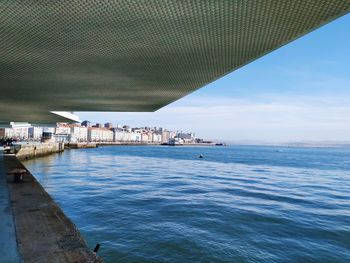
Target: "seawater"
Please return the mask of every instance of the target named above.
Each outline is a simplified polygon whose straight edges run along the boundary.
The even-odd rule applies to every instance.
[[[98,243],[102,244],[99,253],[106,262],[350,262],[350,149],[330,148],[303,148],[244,146],[214,147],[122,146],[91,149],[68,150],[63,153],[24,162],[26,166],[78,227],[92,249]],[[203,160],[197,157],[203,153]]]

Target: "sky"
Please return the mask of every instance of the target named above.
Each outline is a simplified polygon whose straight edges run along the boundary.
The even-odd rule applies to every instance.
[[[350,141],[350,15],[346,15],[275,51],[227,75],[218,80],[155,112],[149,113],[114,113],[76,112],[80,119],[100,123],[111,122],[115,125],[120,124],[126,124],[133,127],[148,126],[163,127],[169,129],[196,133],[197,137],[225,141],[253,141],[276,142],[317,141]]]

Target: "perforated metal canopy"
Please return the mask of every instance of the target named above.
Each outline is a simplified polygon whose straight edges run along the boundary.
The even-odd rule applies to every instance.
[[[350,0],[166,0],[117,0],[113,1],[51,0],[34,0],[30,1],[2,0],[0,4],[0,122],[13,121],[27,121],[35,123],[45,123],[54,122],[61,119],[49,111],[154,111],[234,70],[308,32],[350,11]]]

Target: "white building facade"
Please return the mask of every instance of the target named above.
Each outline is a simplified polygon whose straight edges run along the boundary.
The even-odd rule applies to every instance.
[[[88,141],[93,142],[113,142],[113,133],[111,130],[104,128],[90,127],[92,128],[88,128]]]
[[[30,126],[29,124],[25,123],[17,123],[11,122],[10,125],[12,127],[1,128],[0,131],[0,137],[3,138],[8,138],[16,140],[22,140],[20,141],[28,140],[29,135],[28,130]]]
[[[28,136],[30,140],[36,141],[40,141],[42,137],[43,132],[43,128],[41,127],[30,127],[28,130]]]
[[[88,128],[84,126],[76,125],[71,125],[70,130],[70,142],[87,142],[88,140]]]

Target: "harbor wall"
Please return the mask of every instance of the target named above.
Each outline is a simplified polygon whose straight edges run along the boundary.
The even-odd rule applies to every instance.
[[[4,155],[3,160],[6,174],[10,197],[10,201],[15,223],[17,244],[21,255],[25,263],[71,263],[75,262],[98,263],[103,260],[95,254],[87,245],[84,239],[76,227],[34,177],[14,155]],[[23,179],[19,182],[15,182],[11,171],[21,170],[23,174]]]
[[[92,148],[96,148],[96,143],[86,142],[79,142],[77,143],[66,143],[65,146],[66,149],[77,149]]]
[[[160,143],[154,142],[96,142],[97,146],[137,146],[154,145],[160,145]]]
[[[24,144],[11,146],[9,150],[8,151],[4,153],[11,154],[15,154],[18,159],[20,160],[29,159],[42,156],[49,155],[49,154],[63,152],[64,150],[64,143],[39,143],[37,144]]]

